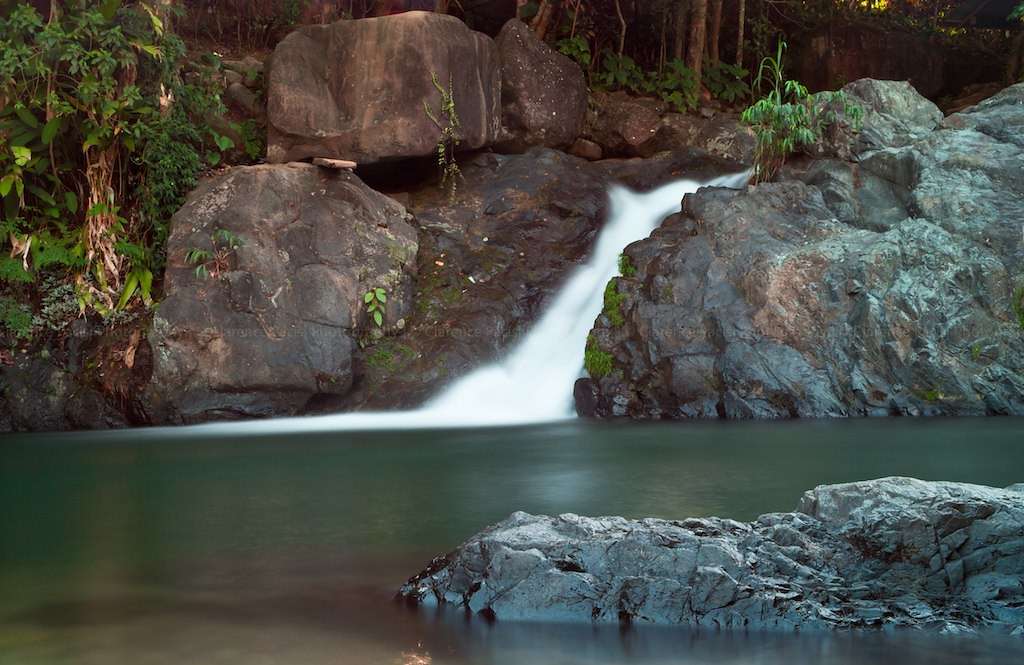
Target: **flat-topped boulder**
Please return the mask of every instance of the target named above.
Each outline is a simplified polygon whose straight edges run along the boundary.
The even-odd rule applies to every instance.
[[[267,78],[268,162],[300,161],[314,157],[337,158],[365,164],[434,154],[442,130],[426,111],[425,104],[442,124],[448,122],[441,112],[441,95],[434,80],[453,96],[459,121],[460,149],[476,149],[492,144],[499,135],[501,115],[501,75],[497,49],[493,39],[469,29],[463,22],[451,16],[419,11],[377,18],[339,21],[329,25],[302,26],[282,40],[273,53]]]
[[[794,512],[766,514],[749,523],[717,518],[669,520],[613,517],[537,516],[519,512],[476,535],[408,581],[398,594],[414,604],[460,608],[490,620],[566,621],[704,626],[726,629],[772,628],[790,630],[872,628],[907,628],[959,633],[987,630],[1019,633],[1024,622],[1024,500],[1019,485],[1003,489],[967,484],[894,477],[870,481],[818,487],[804,494]]]

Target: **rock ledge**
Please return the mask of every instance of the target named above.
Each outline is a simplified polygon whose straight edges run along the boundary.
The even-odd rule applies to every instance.
[[[966,634],[985,629],[1024,634],[1024,484],[1001,489],[966,484],[893,477],[869,481],[819,487],[804,493],[795,512],[764,515],[749,523],[717,518],[680,520],[533,516],[520,511],[473,537],[450,554],[438,558],[401,588],[398,595],[416,604],[459,606],[489,619],[698,625],[722,628],[829,629],[866,628],[914,628]]]

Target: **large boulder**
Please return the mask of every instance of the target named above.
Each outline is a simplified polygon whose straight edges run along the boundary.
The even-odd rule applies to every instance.
[[[581,133],[586,114],[588,90],[583,72],[575,62],[550,48],[522,21],[514,19],[506,23],[496,40],[502,68],[502,149],[521,150],[534,145],[562,148],[570,146]]]
[[[428,12],[410,12],[398,15],[301,27],[279,43],[272,56],[267,84],[268,109],[268,161],[275,162],[297,161],[315,157],[350,159],[362,164],[434,154],[442,130],[426,112],[427,105],[441,124],[449,123],[441,112],[441,96],[434,79],[447,91],[450,84],[460,125],[461,149],[473,149],[489,145],[498,137],[500,126],[500,68],[496,45],[488,36],[474,32],[455,17]]]
[[[741,124],[738,114],[725,111],[709,111],[707,115],[672,113],[665,104],[652,98],[634,97],[620,91],[612,93],[595,92],[585,126],[585,134],[589,140],[601,146],[606,156],[649,158],[661,152],[699,149],[711,155],[737,164],[747,165],[752,164],[756,143],[752,130]]]
[[[848,84],[841,89],[842,101],[833,101],[833,93],[824,93],[817,98],[825,111],[837,120],[828,127],[822,141],[807,148],[807,152],[815,156],[832,156],[852,160],[878,149],[907,146],[930,135],[943,122],[943,113],[935,104],[923,97],[906,81],[859,79]],[[860,109],[861,119],[853,121],[845,113],[851,105]]]
[[[1021,265],[1020,220],[1024,218],[1024,149],[1011,139],[1003,140],[970,128],[943,128],[923,133],[932,121],[929,103],[922,99],[918,112],[910,102],[885,113],[894,147],[881,146],[863,153],[857,163],[825,159],[783,172],[786,180],[736,191],[705,189],[685,199],[683,213],[667,221],[657,233],[625,250],[636,270],[613,285],[615,313],[599,317],[592,334],[591,348],[610,357],[613,369],[608,374],[582,380],[576,391],[580,411],[598,416],[768,418],[903,414],[921,415],[1024,414],[1024,340],[1019,323]],[[969,114],[972,126],[1007,127],[1024,114],[1024,106],[994,102]]]
[[[398,329],[410,313],[418,237],[403,206],[367,187],[352,173],[326,170],[303,164],[239,167],[202,182],[171,221],[164,299],[156,312],[149,337],[154,353],[153,378],[146,395],[153,422],[188,423],[221,418],[295,414],[316,394],[346,394],[353,382],[352,358],[358,338],[369,336],[374,326],[367,318],[362,294],[378,286],[387,292],[385,329]]]
[[[871,481],[819,487],[804,494],[795,512],[763,515],[749,524],[717,518],[675,520],[536,516],[519,512],[478,534],[410,580],[398,592],[412,603],[428,606],[448,605],[494,620],[533,620],[685,625],[732,629],[770,628],[796,630],[868,628],[910,628],[952,633],[983,631],[1019,632],[1024,624],[1024,498],[1019,485],[1003,490],[982,486],[894,477]]]

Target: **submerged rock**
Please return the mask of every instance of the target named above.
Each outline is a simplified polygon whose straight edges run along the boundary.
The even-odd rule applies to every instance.
[[[1017,486],[1003,490],[973,485],[895,477],[863,482],[825,486],[806,492],[793,513],[765,514],[749,524],[716,518],[678,520],[533,516],[520,511],[480,533],[408,581],[398,593],[409,601],[426,606],[451,605],[491,619],[671,624],[730,628],[826,629],[902,627],[961,633],[989,629],[1011,632],[1024,625],[1024,499]]]
[[[453,93],[462,149],[474,149],[492,144],[499,134],[501,116],[500,97],[501,73],[495,41],[470,29],[456,17],[420,11],[378,18],[346,20],[323,26],[303,26],[281,41],[272,56],[267,84],[268,112],[268,161],[275,162],[297,161],[314,157],[349,159],[362,164],[385,160],[433,155],[442,131],[424,109],[426,103],[442,126],[448,122],[441,110],[441,95],[434,82]]]
[[[626,248],[636,272],[613,285],[615,312],[602,314],[595,325],[591,342],[612,357],[612,372],[585,381],[576,392],[587,412],[598,416],[770,418],[903,414],[912,415],[1024,414],[1024,339],[1019,322],[1024,208],[1024,148],[1008,128],[1024,123],[1024,105],[1014,103],[1022,84],[936,129],[935,107],[921,97],[916,108],[905,85],[870,81],[848,85],[862,99],[902,100],[867,114],[863,134],[892,142],[891,148],[857,142],[857,161],[821,160],[787,169],[782,182],[761,184],[741,191],[705,189],[685,199],[683,213],[667,221],[652,237]]]
[[[188,423],[221,418],[295,415],[314,395],[347,393],[352,384],[352,357],[359,337],[375,327],[368,319],[362,295],[372,288],[384,288],[387,298],[384,329],[395,328],[410,312],[418,237],[403,206],[367,187],[354,175],[298,163],[235,168],[202,183],[171,221],[164,299],[157,310],[149,337],[154,353],[153,377],[146,394],[150,420],[165,423]]]

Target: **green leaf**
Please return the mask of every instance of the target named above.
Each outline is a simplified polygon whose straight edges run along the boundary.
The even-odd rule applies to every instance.
[[[104,19],[109,22],[113,19],[120,8],[122,4],[122,0],[104,0],[99,9]]]
[[[32,128],[36,128],[40,125],[38,119],[30,112],[24,108],[15,108],[15,113],[24,124]]]
[[[137,275],[134,271],[128,275],[121,295],[116,307],[117,310],[122,310],[127,306],[139,285],[139,280]]]
[[[6,197],[10,193],[11,189],[14,184],[16,176],[9,174],[0,179],[0,197]]]
[[[222,152],[229,150],[235,147],[235,145],[232,139],[226,136],[216,135],[215,140],[217,146]]]
[[[73,192],[66,192],[64,196],[65,207],[72,214],[76,214],[78,210],[79,204],[77,195]]]
[[[221,159],[220,155],[218,153],[210,151],[211,152],[207,152],[206,157],[208,162],[211,166],[215,166],[219,164]]]
[[[142,298],[147,307],[151,306],[153,302],[152,297],[152,289],[153,275],[151,271],[147,269],[140,270],[139,279]]]
[[[369,291],[365,293],[363,298],[364,302],[368,304],[372,302],[374,298],[374,293],[371,291]]]
[[[381,290],[377,293],[377,298],[379,302],[384,303],[388,302],[387,301],[387,297],[386,293]]]
[[[25,166],[30,161],[32,154],[31,150],[29,148],[22,146],[12,146],[11,149],[15,159],[15,164],[19,166]]]
[[[60,117],[55,117],[46,123],[41,134],[42,141],[44,145],[49,145],[61,127],[62,121]]]
[[[381,327],[383,324],[383,317],[382,313],[378,310],[379,311],[374,311],[373,316],[375,322],[378,327]]]

